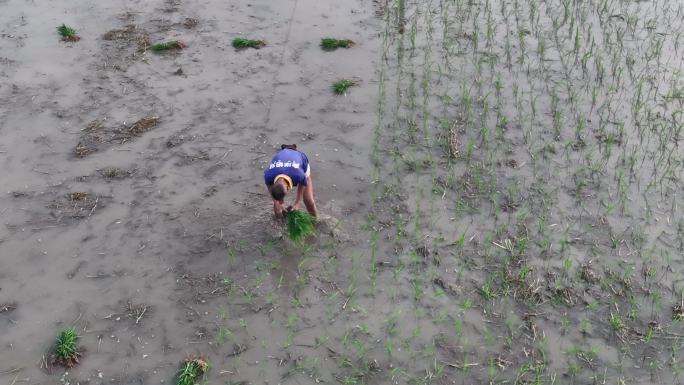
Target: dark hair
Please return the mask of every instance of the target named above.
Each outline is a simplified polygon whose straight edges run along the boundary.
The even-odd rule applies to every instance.
[[[287,145],[289,144],[282,144],[281,146],[281,150],[287,149],[296,150],[297,150],[297,145],[295,144]]]
[[[274,183],[273,185],[269,187],[269,190],[273,199],[278,201],[282,201],[284,199],[286,191],[285,186],[281,183]]]

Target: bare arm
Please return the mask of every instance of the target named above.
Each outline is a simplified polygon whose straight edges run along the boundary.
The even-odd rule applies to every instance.
[[[283,210],[283,206],[281,202],[275,200],[273,201],[274,209],[274,213],[277,218],[282,218],[284,217]]]
[[[298,186],[297,193],[295,201],[293,205],[293,209],[298,209],[303,199],[304,193],[306,186],[305,186],[301,184],[299,185]]]
[[[280,201],[274,200],[273,199],[273,203],[274,213],[277,218],[283,218],[283,205]],[[269,192],[269,197],[270,195],[270,190]]]

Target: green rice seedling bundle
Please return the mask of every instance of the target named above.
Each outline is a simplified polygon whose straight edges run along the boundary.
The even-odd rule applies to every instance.
[[[160,52],[177,49],[182,49],[187,47],[185,44],[177,40],[173,40],[169,41],[157,43],[151,46],[151,49],[156,52]]]
[[[64,24],[61,25],[56,28],[58,32],[62,38],[63,41],[72,41],[72,42],[80,40],[80,38],[77,34],[76,30],[73,28]]]
[[[78,344],[78,340],[80,337],[78,333],[74,327],[69,327],[60,332],[56,340],[54,347],[54,357],[56,362],[67,367],[74,367],[78,362],[78,357],[80,356]]]
[[[320,45],[323,50],[330,51],[335,50],[338,48],[351,48],[354,44],[353,40],[346,39],[326,38],[322,38]]]
[[[298,210],[293,210],[287,213],[287,227],[289,238],[296,242],[300,242],[313,233],[315,228],[316,218],[305,212]]]
[[[195,358],[189,358],[184,361],[180,370],[178,374],[177,385],[196,385],[200,377],[205,373],[209,366],[207,362],[204,358],[199,357]]]
[[[250,48],[259,49],[265,46],[267,44],[262,40],[255,40],[243,38],[235,38],[232,42],[232,46],[236,49],[243,49]]]
[[[333,91],[337,94],[345,94],[348,89],[357,84],[352,80],[346,79],[342,79],[333,83]]]

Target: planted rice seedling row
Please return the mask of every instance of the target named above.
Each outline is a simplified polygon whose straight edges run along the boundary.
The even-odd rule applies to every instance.
[[[480,134],[478,140],[473,140],[471,133],[475,130],[467,130],[464,134],[465,148],[470,148],[462,159],[457,158],[450,171],[454,173],[455,181],[464,176],[458,172],[464,169],[460,162],[467,159],[469,163],[480,162],[487,166],[468,170],[467,178],[462,196],[472,195],[473,186],[486,186],[481,182],[489,174],[507,176],[504,172],[519,173],[515,170],[525,170],[524,166],[531,167],[535,179],[551,184],[551,188],[540,189],[535,185],[533,192],[520,197],[514,193],[506,192],[504,178],[499,182],[493,178],[495,188],[487,189],[487,194],[483,195],[477,194],[472,200],[485,199],[492,203],[482,202],[472,206],[474,212],[468,211],[462,213],[470,218],[470,223],[478,228],[489,228],[493,236],[486,235],[483,243],[487,245],[509,232],[515,234],[517,229],[524,229],[526,233],[517,237],[519,242],[511,242],[510,248],[503,243],[495,242],[507,248],[504,256],[507,264],[514,263],[508,259],[524,256],[533,260],[544,258],[554,262],[557,253],[567,253],[570,244],[568,240],[559,242],[563,246],[559,248],[554,231],[549,231],[550,217],[557,223],[564,223],[566,216],[574,212],[573,202],[562,201],[558,203],[557,188],[564,190],[567,186],[564,181],[558,182],[554,174],[558,169],[558,165],[569,164],[574,167],[572,161],[598,175],[604,175],[610,172],[609,164],[617,164],[618,173],[615,182],[598,184],[593,185],[582,194],[584,205],[588,204],[586,195],[598,190],[604,198],[607,185],[617,186],[618,196],[625,197],[629,190],[629,186],[624,177],[619,177],[622,161],[611,155],[611,151],[596,152],[606,144],[619,147],[621,152],[625,150],[623,138],[619,144],[607,134],[601,136],[600,142],[593,143],[589,134],[591,109],[600,104],[595,95],[589,103],[584,95],[583,87],[576,84],[584,75],[573,70],[571,62],[580,57],[584,49],[584,27],[579,29],[573,26],[572,32],[563,44],[568,44],[571,50],[561,50],[561,61],[555,63],[545,58],[557,57],[556,46],[547,44],[552,40],[537,39],[537,34],[544,33],[544,13],[534,7],[535,1],[528,1],[527,5],[516,3],[514,12],[515,18],[511,18],[507,11],[501,11],[508,25],[509,20],[514,21],[519,31],[518,38],[524,41],[522,48],[509,45],[510,57],[521,57],[519,63],[509,62],[514,71],[520,71],[521,81],[516,87],[513,97],[506,94],[511,87],[500,80],[494,80],[490,89],[486,81],[479,81],[478,77],[490,77],[485,66],[470,65],[467,61],[454,67],[461,71],[465,67],[470,74],[475,74],[473,83],[468,76],[467,97],[459,98],[467,102],[460,105],[477,117],[467,120],[475,122]],[[492,288],[496,280],[501,279],[509,282],[503,292],[507,296],[526,302],[534,296],[522,295],[530,287],[533,291],[537,290],[531,277],[544,275],[543,271],[525,268],[518,270],[501,267],[507,273],[495,278],[486,285],[482,285],[490,301],[497,296]],[[571,273],[564,273],[563,278],[555,282],[556,287],[549,288],[556,304],[576,304],[573,294],[579,285]],[[551,130],[551,136],[542,130],[545,124],[541,119],[544,115],[539,113],[542,107],[548,106],[543,90],[556,89],[555,115],[556,121],[555,136],[562,141],[560,145],[556,144]],[[496,376],[503,375],[505,379],[519,368],[517,379],[547,379],[556,374],[547,372],[543,366],[537,366],[534,371],[520,366],[514,366],[504,370]],[[524,137],[532,159],[514,157],[518,159],[504,158],[516,155],[514,146],[507,145],[507,140],[516,139],[515,131],[510,130],[518,123],[522,124]],[[494,25],[491,2],[484,2],[483,7],[469,12],[459,12],[464,18],[486,20],[481,25]],[[624,325],[617,329],[623,331],[627,327],[624,318],[619,318],[614,310],[610,315],[593,322],[614,331],[616,325]],[[486,55],[506,57],[489,43],[494,40],[495,28],[487,28],[486,33],[483,28],[475,31],[486,35],[485,39]],[[430,153],[429,148],[414,147],[411,157],[415,159],[422,154],[427,158]],[[459,100],[447,94],[444,98],[448,103],[443,104],[447,113],[442,112],[441,118],[453,116],[448,111],[452,109],[448,101]],[[420,273],[411,280],[416,293],[423,293]],[[507,78],[496,73],[495,61],[488,61],[494,79]],[[574,265],[570,259],[564,259],[562,271],[569,272]],[[400,84],[396,93],[410,96],[411,89]],[[411,103],[406,103],[396,114],[410,114]],[[485,246],[484,255],[490,255],[488,262],[497,261],[492,250]],[[562,215],[555,215],[549,201],[561,206]],[[560,74],[560,78],[548,83],[551,88],[536,79],[548,79]],[[516,107],[514,113],[506,113],[501,110],[509,107],[509,99]],[[537,351],[544,356],[548,347],[540,346],[527,351]],[[527,245],[520,248],[526,252],[513,254],[507,250],[516,250],[517,245]],[[655,303],[660,302],[659,295],[651,295],[649,301]],[[477,50],[473,62],[478,63],[483,55]],[[421,231],[431,232],[429,225],[420,224]],[[397,15],[401,14],[401,2],[393,2],[397,7]],[[593,204],[584,215],[594,215],[594,208]],[[424,46],[431,44],[429,39],[419,38]],[[625,82],[615,82],[612,86],[624,88]],[[419,294],[420,301],[416,302],[416,307],[427,297],[423,294]],[[463,2],[456,1],[453,8],[464,7]],[[536,308],[550,307],[539,303],[531,303]],[[412,194],[419,194],[418,187],[409,188]],[[515,215],[519,219],[507,221],[507,215]],[[480,211],[487,211],[491,216],[478,216]],[[497,203],[505,193],[506,201],[500,205]],[[407,170],[399,170],[402,178],[406,178]],[[627,130],[621,129],[623,133],[615,136],[625,138]],[[449,67],[446,63],[440,71],[449,72]],[[395,152],[389,151],[384,158],[388,160]],[[616,103],[606,105],[614,112]],[[429,29],[429,23],[421,26],[425,32]],[[590,45],[585,52],[590,52],[597,49]],[[534,55],[540,58],[540,64],[536,66]],[[587,182],[578,181],[583,188],[587,188]],[[586,237],[586,234],[575,233],[575,237]],[[595,155],[600,159],[604,157],[610,161],[597,161]],[[529,227],[529,221],[536,221],[536,225]],[[568,21],[576,17],[569,12]],[[620,247],[618,242],[610,248],[616,249]],[[543,254],[540,258],[535,250],[541,250]],[[563,139],[566,135],[572,141],[569,143]],[[585,159],[573,155],[580,152]],[[580,228],[570,227],[576,232],[581,232]],[[513,50],[525,50],[522,55]],[[524,185],[525,181],[520,179],[516,182]],[[585,14],[576,18],[585,20]],[[472,335],[469,338],[479,338],[482,336]],[[408,173],[419,170],[409,168]],[[428,109],[426,116],[434,113]],[[441,123],[438,127],[449,127]],[[497,163],[506,168],[499,169]],[[577,68],[590,67],[586,64]],[[583,330],[592,331],[590,326]],[[470,41],[475,42],[475,38],[471,36]],[[536,46],[536,52],[529,49]],[[492,108],[484,107],[491,103]],[[531,333],[538,329],[530,328]],[[442,258],[443,263],[450,260]],[[482,13],[478,15],[478,11],[484,9]],[[531,69],[529,63],[535,63]],[[556,82],[560,87],[552,86]],[[653,331],[648,335],[657,335]],[[528,4],[531,9],[524,9]],[[394,124],[389,128],[395,130]],[[469,263],[475,262],[471,257]],[[387,20],[393,20],[391,15]],[[565,53],[571,52],[571,57]],[[397,228],[400,222],[395,222]],[[434,168],[429,171],[437,172]],[[525,338],[520,337],[524,343]],[[467,242],[462,243],[467,247]],[[496,100],[492,101],[494,95]]]

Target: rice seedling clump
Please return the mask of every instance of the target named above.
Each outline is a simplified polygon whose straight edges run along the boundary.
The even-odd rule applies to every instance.
[[[309,235],[313,234],[315,226],[316,220],[314,217],[307,213],[299,210],[292,210],[287,215],[287,228],[290,239],[296,242],[301,242]]]
[[[190,358],[185,360],[178,374],[177,385],[193,385],[197,384],[198,379],[205,373],[209,366],[207,362],[202,358]]]
[[[232,45],[234,48],[239,50],[249,48],[259,49],[265,46],[267,44],[262,40],[255,40],[243,38],[236,38],[232,41]]]
[[[183,43],[177,40],[170,40],[172,41],[160,42],[162,43],[157,43],[151,46],[151,49],[156,52],[161,52],[170,50],[181,49],[185,48],[188,46]]]
[[[333,89],[336,94],[345,94],[348,89],[357,84],[352,80],[346,79],[342,79],[333,83]]]
[[[69,41],[74,42],[80,40],[80,38],[77,34],[76,30],[73,28],[64,24],[61,25],[56,28],[58,32],[62,38],[63,41]]]
[[[346,39],[326,38],[322,38],[320,45],[323,50],[330,51],[335,50],[338,48],[351,48],[354,44],[353,40]]]
[[[78,362],[78,358],[80,355],[78,345],[78,340],[80,337],[78,333],[74,327],[65,328],[58,336],[54,348],[55,361],[67,367],[74,367]]]

